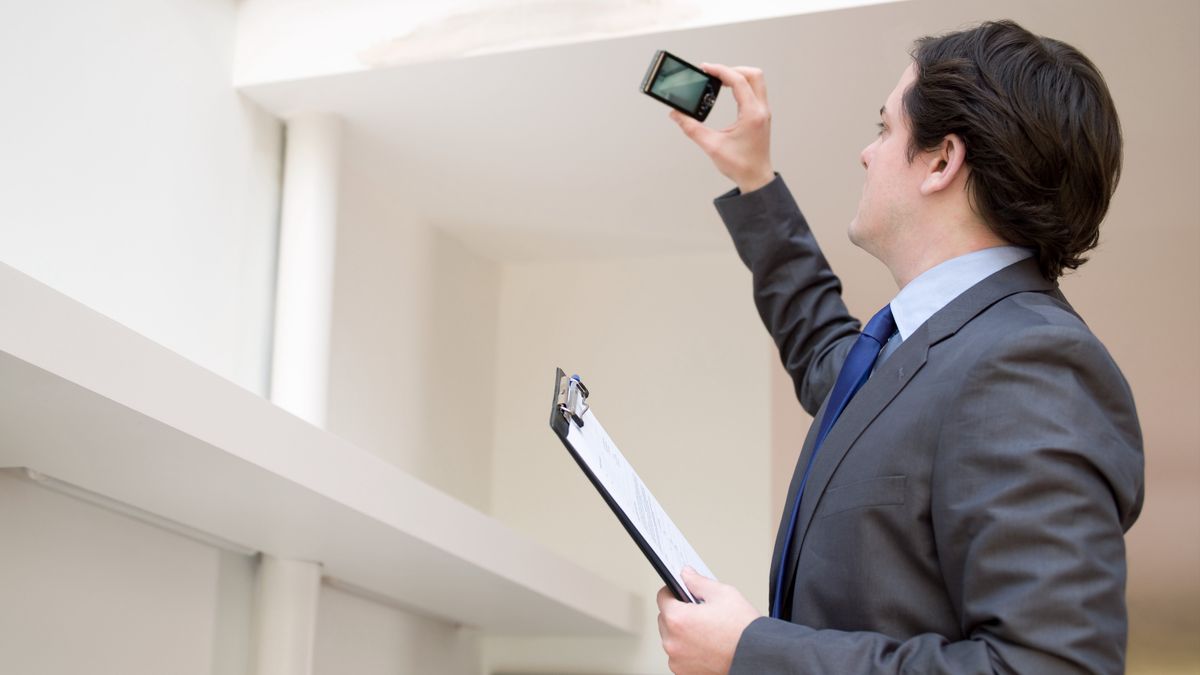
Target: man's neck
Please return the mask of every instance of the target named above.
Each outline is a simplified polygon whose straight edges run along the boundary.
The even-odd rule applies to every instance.
[[[916,277],[946,261],[984,249],[1008,245],[1010,243],[1002,239],[981,223],[962,223],[953,229],[944,229],[939,232],[930,232],[923,236],[924,241],[911,243],[891,260],[882,260],[889,269],[899,289],[902,289]]]

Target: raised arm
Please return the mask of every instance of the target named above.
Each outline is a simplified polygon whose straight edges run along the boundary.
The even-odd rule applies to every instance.
[[[739,110],[735,123],[717,131],[672,110],[671,117],[710,158],[718,170],[739,187],[714,202],[732,237],[740,257],[752,272],[755,302],[763,322],[775,340],[783,362],[793,379],[800,404],[813,415],[832,387],[838,371],[861,325],[850,316],[841,298],[841,284],[828,265],[796,203],[781,178],[774,173],[770,158],[770,115],[764,78],[760,69],[704,64],[704,69],[732,89]]]

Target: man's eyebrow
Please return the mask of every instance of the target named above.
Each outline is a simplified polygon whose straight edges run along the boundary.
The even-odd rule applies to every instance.
[[[886,110],[886,106],[881,106],[881,107],[879,111],[880,117],[885,117]]]

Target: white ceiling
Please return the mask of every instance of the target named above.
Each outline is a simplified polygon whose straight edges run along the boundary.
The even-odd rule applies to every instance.
[[[760,66],[767,74],[774,119],[773,153],[776,163],[829,247],[849,247],[842,232],[856,205],[862,181],[857,152],[872,139],[878,109],[907,62],[912,39],[990,18],[1012,17],[1035,31],[1068,40],[1090,55],[1113,82],[1136,49],[1122,38],[1142,14],[1132,3],[1074,0],[1046,3],[1029,0],[917,0],[905,2],[373,70],[365,72],[245,87],[242,92],[283,118],[305,111],[336,112],[347,122],[346,161],[352,176],[382,185],[418,219],[450,231],[473,248],[502,261],[521,261],[583,256],[646,255],[727,248],[727,241],[709,201],[730,186],[667,118],[667,108],[640,94],[637,87],[653,52],[663,47],[689,60]],[[708,124],[721,127],[732,119],[735,105],[727,89]]]

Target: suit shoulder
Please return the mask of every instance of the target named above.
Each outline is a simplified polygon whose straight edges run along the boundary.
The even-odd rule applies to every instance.
[[[1058,345],[1073,344],[1086,349],[1101,351],[1107,360],[1112,360],[1103,345],[1079,315],[1062,296],[1056,293],[1022,292],[1005,297],[987,308],[962,327],[959,332],[967,343],[987,352],[1009,348],[1022,352],[1021,346],[1033,347],[1040,343],[1050,343]]]
[[[961,327],[953,337],[931,348],[931,357],[936,353],[943,368],[957,373],[960,378],[987,377],[997,369],[1006,369],[1005,364],[1035,366],[1045,371],[1053,370],[1077,380],[1080,385],[1114,391],[1132,406],[1132,391],[1120,368],[1100,340],[1059,293],[1021,292],[1001,299],[981,312]]]
[[[1059,293],[1029,291],[1013,294],[1001,299],[982,313],[978,318],[986,320],[997,320],[1023,327],[1050,326],[1057,326],[1090,332],[1086,324],[1070,304]]]

